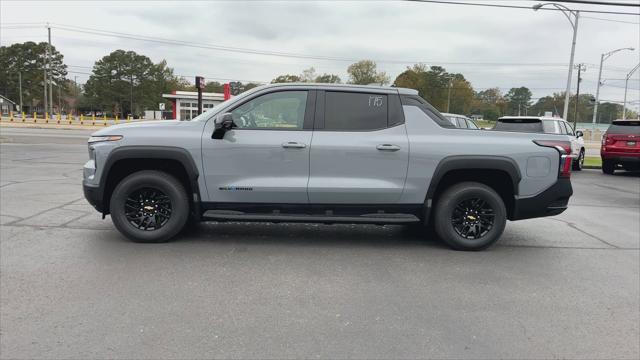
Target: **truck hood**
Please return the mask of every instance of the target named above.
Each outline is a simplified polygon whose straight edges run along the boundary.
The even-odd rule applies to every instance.
[[[143,121],[126,123],[110,126],[93,133],[92,136],[111,135],[122,135],[132,131],[136,132],[139,131],[152,131],[156,130],[166,131],[170,129],[176,130],[191,127],[197,124],[188,121],[168,120],[155,120],[153,121]],[[197,126],[203,126],[201,124]]]

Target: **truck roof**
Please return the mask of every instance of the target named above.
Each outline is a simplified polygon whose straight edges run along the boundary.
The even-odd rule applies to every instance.
[[[342,90],[366,91],[368,90],[381,91],[398,91],[399,94],[413,95],[417,95],[418,91],[413,89],[389,86],[367,85],[344,84],[326,83],[277,83],[273,84],[267,84],[260,87],[261,88],[284,87],[298,87],[308,89],[319,89]]]

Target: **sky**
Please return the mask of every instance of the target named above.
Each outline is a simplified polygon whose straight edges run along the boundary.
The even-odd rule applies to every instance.
[[[561,12],[498,8],[401,1],[51,1],[0,0],[0,46],[29,41],[46,41],[45,22],[52,25],[52,42],[63,55],[69,71],[68,77],[82,83],[87,80],[95,61],[117,49],[132,50],[150,57],[155,63],[165,59],[178,75],[184,75],[192,82],[195,75],[222,82],[233,80],[267,82],[281,74],[300,74],[305,68],[314,67],[317,73],[334,73],[346,81],[348,65],[360,59],[372,59],[393,79],[407,67],[417,62],[445,67],[447,71],[462,73],[477,91],[497,86],[505,93],[512,87],[527,86],[536,98],[565,90],[572,37],[572,26]],[[635,51],[619,51],[604,62],[600,99],[622,102],[624,91],[624,77],[640,60],[640,16],[582,13],[579,21],[575,62],[586,64],[580,93],[595,93],[601,54],[618,48],[635,47]],[[632,109],[640,109],[640,70],[629,81],[628,100]],[[173,40],[171,44],[94,34],[93,29]],[[640,13],[639,7],[603,6],[564,4],[575,9]],[[481,3],[532,6],[538,2],[527,0],[476,0]],[[219,50],[219,47],[236,48],[301,55],[294,57]],[[180,46],[184,42],[213,45],[215,49]],[[574,70],[571,92],[575,92],[576,74]],[[619,2],[638,4],[638,0],[615,0]]]

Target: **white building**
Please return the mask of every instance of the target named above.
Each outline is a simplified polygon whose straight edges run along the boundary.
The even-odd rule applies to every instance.
[[[179,120],[189,120],[197,116],[197,92],[181,91],[173,91],[172,94],[162,94],[163,98],[169,99],[172,103],[172,118]],[[204,92],[202,95],[203,101],[203,112],[224,101],[224,94],[220,93],[208,93]]]

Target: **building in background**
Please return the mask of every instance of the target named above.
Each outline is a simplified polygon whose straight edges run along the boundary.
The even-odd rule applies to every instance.
[[[16,103],[7,98],[7,97],[0,95],[0,115],[5,115],[5,116],[9,115],[10,112],[16,112]]]
[[[179,120],[190,120],[197,116],[197,92],[181,91],[174,91],[170,94],[162,94],[163,98],[168,99],[172,102],[172,118]],[[224,101],[224,94],[220,93],[205,93],[203,95],[203,112],[208,110],[218,104]]]

